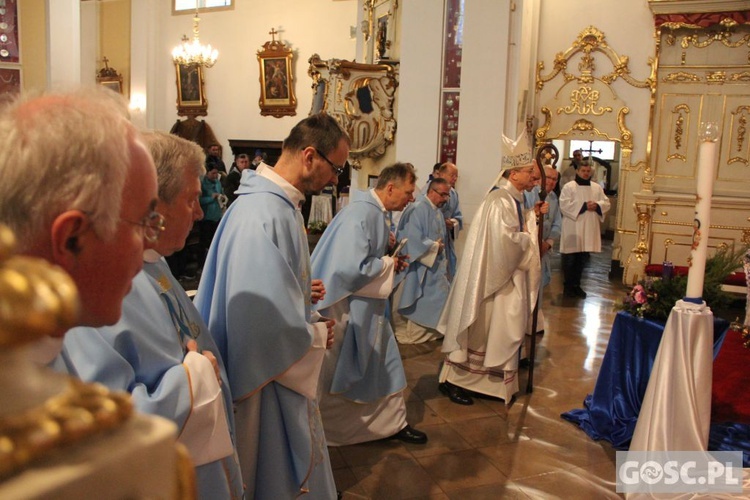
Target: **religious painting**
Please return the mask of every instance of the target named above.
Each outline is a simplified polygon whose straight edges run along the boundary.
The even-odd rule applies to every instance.
[[[259,106],[261,115],[279,117],[296,115],[296,107],[297,103],[294,91],[294,80],[292,70],[293,53],[283,42],[275,40],[276,30],[272,29],[269,33],[272,37],[272,41],[264,43],[262,50],[257,51],[257,57],[260,67],[260,91]]]
[[[375,38],[376,48],[376,53],[375,53],[377,60],[389,59],[389,50],[391,46],[391,42],[388,38],[388,31],[389,15],[383,15],[377,19],[376,40]]]
[[[205,97],[204,88],[203,71],[201,66],[197,65],[187,65],[175,64],[176,71],[177,93],[177,107],[179,116],[205,116],[207,113],[207,101]]]
[[[368,63],[387,62],[394,59],[391,49],[395,42],[396,20],[395,11],[398,7],[398,0],[365,0],[363,6],[365,13],[365,18],[362,22],[362,29],[364,36],[364,50],[363,59]]]
[[[16,68],[8,67],[0,67],[0,96],[17,93],[21,91],[21,69],[17,67]]]
[[[17,0],[2,0],[0,3],[0,63],[20,63],[19,37],[18,30],[18,15]]]

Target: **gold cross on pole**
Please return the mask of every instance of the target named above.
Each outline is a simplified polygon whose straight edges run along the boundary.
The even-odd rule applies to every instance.
[[[276,29],[274,28],[273,27],[269,33],[272,37],[272,42],[275,42],[275,35],[278,34],[278,31],[274,30]]]

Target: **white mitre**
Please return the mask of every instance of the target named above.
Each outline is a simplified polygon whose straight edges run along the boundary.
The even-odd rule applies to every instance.
[[[502,134],[502,148],[501,171],[491,185],[491,189],[499,185],[501,179],[505,171],[530,166],[533,162],[533,156],[527,133],[523,130],[515,141]]]

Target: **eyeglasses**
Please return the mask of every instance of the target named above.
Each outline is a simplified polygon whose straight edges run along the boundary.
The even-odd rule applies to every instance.
[[[316,153],[324,159],[333,169],[335,174],[339,176],[344,173],[347,167],[349,167],[349,162],[347,161],[340,167],[336,165],[329,159],[319,150],[315,148]]]
[[[431,188],[431,190],[439,194],[441,197],[446,198],[450,196],[450,192],[441,192],[435,189],[436,188]]]
[[[165,221],[163,216],[159,213],[153,210],[152,212],[139,221],[137,222],[121,218],[122,221],[139,226],[142,228],[144,238],[149,242],[152,243],[156,242],[164,228]]]

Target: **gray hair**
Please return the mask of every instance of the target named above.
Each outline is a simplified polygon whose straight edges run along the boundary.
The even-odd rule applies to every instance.
[[[172,203],[184,188],[184,173],[188,172],[198,177],[205,174],[205,155],[202,149],[198,144],[168,133],[157,131],[143,133],[144,141],[153,158],[157,170],[158,186],[158,196],[161,201],[168,204]]]
[[[123,188],[131,163],[131,148],[138,136],[136,129],[128,122],[127,103],[122,96],[104,88],[89,88],[68,92],[52,92],[21,94],[0,105],[0,221],[13,229],[22,251],[28,248],[44,234],[57,216],[68,210],[79,210],[87,213],[97,234],[106,239],[113,238],[119,220]]]
[[[405,182],[416,182],[416,176],[413,165],[409,163],[396,163],[383,169],[379,175],[376,187],[377,190],[385,188],[389,182],[392,182],[399,185]]]

